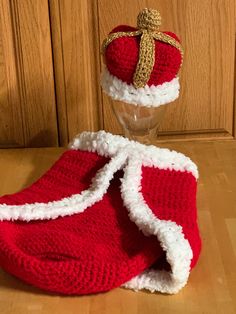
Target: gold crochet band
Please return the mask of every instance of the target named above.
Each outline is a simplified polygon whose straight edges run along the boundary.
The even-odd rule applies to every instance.
[[[138,30],[129,32],[120,32],[112,33],[103,41],[102,48],[102,52],[104,55],[106,47],[114,40],[123,37],[130,37],[141,36],[139,54],[139,58],[133,78],[133,83],[136,88],[141,88],[145,86],[149,80],[154,66],[155,60],[155,39],[166,43],[174,47],[180,51],[181,55],[181,66],[183,59],[183,49],[179,42],[170,36],[158,30],[161,23],[161,17],[158,11],[151,9],[143,9],[139,14],[137,20]]]

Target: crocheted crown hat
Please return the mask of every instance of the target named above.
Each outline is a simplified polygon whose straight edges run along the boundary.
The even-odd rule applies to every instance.
[[[196,165],[187,157],[180,153],[142,144],[101,131],[96,133],[84,132],[73,140],[70,147],[52,167],[37,181],[31,186],[16,194],[0,197],[0,267],[21,279],[44,290],[67,294],[85,294],[106,291],[121,285],[125,287],[137,290],[145,288],[151,291],[159,291],[165,293],[176,293],[186,284],[190,271],[198,261],[201,245],[197,223],[196,200],[196,184],[198,173]]]
[[[161,105],[166,104],[178,98],[180,85],[177,74],[182,64],[183,56],[183,51],[178,38],[174,33],[168,32],[161,32],[159,28],[161,24],[161,17],[158,11],[146,8],[139,13],[137,20],[137,28],[123,25],[114,28],[102,44],[102,49],[104,57],[105,68],[102,75],[101,84],[105,92],[113,99],[136,105],[151,107],[157,107]]]

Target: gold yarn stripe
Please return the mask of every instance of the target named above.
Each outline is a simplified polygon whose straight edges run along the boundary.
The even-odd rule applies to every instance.
[[[125,37],[131,37],[141,35],[140,45],[139,58],[133,78],[133,83],[136,88],[141,88],[145,86],[150,78],[154,66],[155,60],[155,44],[154,40],[158,40],[169,44],[179,50],[181,54],[181,66],[183,61],[183,49],[179,42],[170,36],[162,32],[151,32],[146,29],[140,29],[140,30],[129,32],[119,32],[110,34],[102,43],[102,53],[104,54],[107,46],[114,40],[118,38]]]
[[[180,43],[172,37],[167,34],[160,32],[155,32],[152,34],[154,39],[157,40],[170,44],[172,46],[173,46],[179,50],[181,54],[181,64],[182,66],[184,52],[182,47]]]
[[[118,32],[109,34],[107,38],[103,41],[102,46],[102,53],[104,53],[107,46],[114,40],[118,38],[124,37],[128,36],[126,37],[132,37],[137,36],[142,34],[142,31],[140,30],[136,31],[128,32]]]
[[[154,40],[153,38],[148,31],[144,30],[143,29],[143,34],[142,34],[140,42],[139,59],[133,78],[133,83],[136,88],[140,88],[145,86],[149,79],[154,66],[155,58],[155,49]]]

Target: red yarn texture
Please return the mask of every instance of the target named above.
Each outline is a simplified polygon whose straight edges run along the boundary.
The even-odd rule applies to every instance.
[[[159,169],[157,168],[143,167],[142,178],[142,192],[144,199],[155,215],[161,220],[170,220],[176,222],[177,225],[182,226],[185,237],[189,242],[193,252],[193,258],[191,262],[191,268],[193,268],[198,260],[201,249],[201,240],[199,234],[197,219],[196,196],[196,191],[197,187],[196,180],[191,173]]]
[[[141,36],[136,36],[134,37],[123,37],[113,40],[106,49],[105,54],[105,62],[108,69],[111,74],[126,83],[131,85],[133,82],[133,78],[139,58],[139,45]],[[176,76],[179,70],[181,63],[181,55],[178,49],[166,43],[155,40],[155,64],[149,80],[147,84],[149,86],[153,85],[156,86],[173,80]],[[134,31],[138,29],[125,25],[121,25],[112,30],[112,33],[123,31]],[[164,32],[178,41],[179,41],[178,37],[174,33],[168,32]]]
[[[120,176],[123,176],[123,172],[119,170],[111,182],[110,186],[103,200],[88,208],[82,213],[51,220],[24,222],[20,221],[8,222],[0,222],[0,265],[3,269],[28,283],[47,291],[65,294],[88,294],[106,291],[119,286],[149,267],[159,258],[163,259],[163,252],[155,236],[146,237],[128,217],[126,208],[124,208],[120,193]],[[30,187],[16,194],[0,197],[0,203],[13,204],[21,204],[39,202],[48,202],[72,195],[88,188],[96,172],[109,160],[94,153],[71,150],[66,152],[62,156],[46,174]]]

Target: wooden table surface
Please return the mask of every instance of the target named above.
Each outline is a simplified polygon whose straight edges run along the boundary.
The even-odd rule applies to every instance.
[[[199,166],[200,176],[198,188],[198,204],[199,222],[203,243],[203,248],[199,262],[191,274],[188,284],[179,294],[171,296],[145,292],[134,292],[119,288],[103,294],[89,296],[73,297],[51,296],[14,278],[0,270],[0,314],[53,313],[57,314],[64,313],[72,314],[76,313],[89,314],[120,314],[124,313],[135,314],[172,313],[222,313],[227,314],[236,313],[236,141],[226,140],[211,142],[180,142],[160,144],[159,146],[171,148],[183,152],[193,159]],[[58,157],[64,149],[58,148],[43,148],[41,149],[12,149],[0,151],[0,195],[7,193],[12,193],[30,184],[43,173]]]

